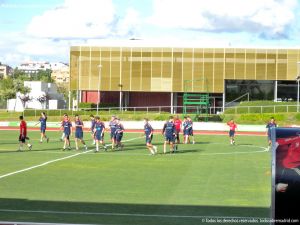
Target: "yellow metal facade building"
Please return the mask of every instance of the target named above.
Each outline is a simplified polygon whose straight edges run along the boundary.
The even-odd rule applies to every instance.
[[[230,48],[164,48],[120,47],[93,47],[82,46],[78,47],[71,47],[70,57],[71,73],[71,90],[98,90],[99,70],[98,65],[102,65],[100,81],[100,90],[105,91],[118,91],[121,83],[124,91],[155,92],[184,92],[184,80],[190,80],[205,79],[206,86],[207,91],[211,93],[224,93],[224,80],[295,80],[297,73],[297,63],[300,59],[300,50],[292,49],[252,49]],[[192,92],[201,92],[206,91],[202,85],[195,83],[195,87],[190,90]]]
[[[76,90],[86,92],[97,92],[98,88],[102,93],[118,92],[122,92],[126,94],[138,93],[170,93],[170,104],[173,105],[173,98],[177,98],[180,94],[185,91],[185,80],[193,80],[189,85],[187,91],[197,93],[206,92],[219,97],[219,101],[225,102],[225,81],[274,81],[271,85],[274,89],[274,99],[277,99],[277,81],[294,81],[298,73],[298,63],[300,60],[300,49],[248,48],[202,48],[156,47],[152,47],[127,46],[123,47],[109,46],[73,46],[70,50],[70,90]],[[182,100],[176,100],[175,104]]]

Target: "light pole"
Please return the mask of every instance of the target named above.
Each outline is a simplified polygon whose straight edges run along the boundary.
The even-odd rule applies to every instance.
[[[120,89],[120,94],[119,101],[120,99],[119,104],[119,110],[122,111],[122,89],[123,85],[122,84],[118,84],[118,86]]]
[[[98,89],[97,104],[97,115],[98,115],[100,100],[100,81],[101,77],[102,65],[99,65],[97,66],[99,71],[98,72]]]

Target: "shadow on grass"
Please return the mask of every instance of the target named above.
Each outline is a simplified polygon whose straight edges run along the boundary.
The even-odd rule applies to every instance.
[[[240,217],[244,219],[259,218],[267,218],[269,215],[269,208],[255,207],[210,206],[169,205],[131,204],[107,203],[66,202],[48,201],[36,201],[24,199],[10,199],[2,198],[0,201],[0,221],[21,221],[53,223],[70,223],[74,224],[79,223],[135,225],[190,225],[207,224],[206,219],[230,219],[234,217]],[[211,222],[208,224],[220,224],[220,222]],[[253,224],[260,224],[258,223],[250,223]],[[249,224],[244,222],[242,224]],[[234,224],[239,224],[235,222]]]

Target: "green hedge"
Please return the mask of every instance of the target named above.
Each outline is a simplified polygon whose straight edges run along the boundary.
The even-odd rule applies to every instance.
[[[97,104],[96,103],[88,102],[80,102],[78,106],[79,106],[79,109],[95,109],[97,108]],[[99,108],[117,107],[118,107],[118,104],[114,103],[100,103],[99,106]]]

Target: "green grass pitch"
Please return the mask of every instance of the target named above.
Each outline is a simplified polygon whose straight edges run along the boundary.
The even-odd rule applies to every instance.
[[[15,152],[18,147],[17,136],[17,131],[0,131],[0,221],[46,222],[59,223],[146,225],[174,224],[183,225],[207,224],[206,218],[223,219],[234,217],[238,219],[261,218],[268,218],[270,214],[270,191],[271,187],[270,164],[271,153],[266,151],[266,137],[250,136],[236,136],[236,146],[230,146],[228,136],[216,135],[196,135],[196,144],[179,145],[179,153],[173,154],[150,156],[145,147],[145,140],[137,133],[128,133],[124,134],[125,146],[124,151],[106,152],[97,153],[78,151],[62,151],[62,144],[59,140],[60,132],[48,132],[50,143],[38,143],[40,133],[36,131],[30,131],[28,136],[32,139],[33,151]],[[153,141],[161,153],[163,139],[160,134],[155,134]],[[92,151],[90,134],[84,133]],[[13,173],[9,176],[3,177],[3,175]],[[20,170],[30,168],[24,172]]]

